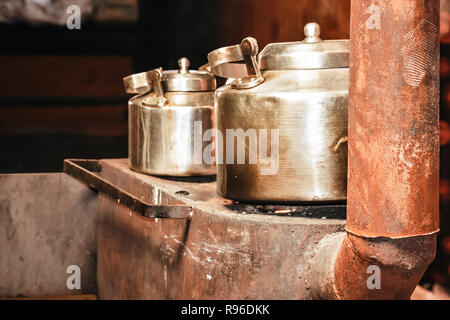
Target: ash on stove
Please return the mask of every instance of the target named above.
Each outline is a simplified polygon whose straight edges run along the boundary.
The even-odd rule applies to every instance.
[[[321,219],[346,219],[346,204],[330,205],[309,205],[293,206],[271,205],[255,205],[234,203],[226,206],[235,212],[245,215],[246,214],[252,214],[273,215],[282,216],[303,217]]]

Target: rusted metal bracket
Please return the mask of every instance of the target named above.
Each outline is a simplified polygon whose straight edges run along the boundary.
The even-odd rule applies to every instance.
[[[121,205],[142,216],[151,218],[189,219],[193,212],[193,208],[191,206],[179,205],[156,205],[145,202],[105,180],[99,175],[102,168],[98,160],[66,159],[64,162],[64,166],[63,171],[67,174],[73,177],[99,193],[104,195],[117,202]]]

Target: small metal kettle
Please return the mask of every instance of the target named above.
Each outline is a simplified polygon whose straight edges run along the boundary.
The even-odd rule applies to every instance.
[[[214,91],[216,87],[215,77],[211,73],[204,71],[189,70],[189,59],[181,58],[178,62],[181,69],[164,71],[160,68],[145,72],[132,75],[124,78],[124,82],[126,93],[137,94],[129,100],[128,110],[129,136],[129,165],[132,170],[148,174],[167,176],[198,176],[215,174],[215,165],[213,161],[206,162],[202,156],[202,150],[208,147],[208,141],[202,141],[206,132],[213,129],[214,117]]]
[[[216,143],[217,167],[217,193],[224,197],[242,201],[281,202],[319,202],[346,200],[347,164],[347,129],[349,40],[320,40],[320,26],[315,23],[308,23],[304,29],[305,37],[304,41],[268,44],[258,56],[258,46],[255,38],[246,38],[238,45],[217,49],[208,54],[211,71],[214,75],[233,79],[215,92]]]

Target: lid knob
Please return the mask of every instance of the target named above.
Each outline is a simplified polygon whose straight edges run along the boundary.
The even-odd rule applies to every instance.
[[[180,66],[179,72],[183,74],[188,73],[189,71],[190,62],[188,58],[184,57],[180,58],[178,61],[179,68]]]
[[[322,41],[320,37],[320,28],[319,24],[315,23],[316,22],[312,22],[305,25],[304,30],[305,39],[302,41],[307,42],[318,42]]]

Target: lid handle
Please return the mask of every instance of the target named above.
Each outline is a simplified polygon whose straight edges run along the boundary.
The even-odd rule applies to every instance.
[[[155,106],[162,107],[168,104],[168,100],[164,96],[164,91],[162,85],[162,68],[158,68],[153,70],[145,72],[135,74],[128,76],[123,79],[126,92],[132,94],[144,94],[153,91],[154,94],[144,99],[143,104],[151,106]]]
[[[320,26],[318,23],[312,22],[305,25],[304,30],[305,40],[304,38],[303,42],[313,43],[317,42],[321,42],[323,41],[320,37]]]
[[[178,63],[180,70],[179,68],[179,73],[180,73],[184,74],[189,73],[189,69],[190,63],[189,59],[185,57],[178,59]]]
[[[258,45],[256,39],[251,37],[247,37],[238,45],[221,48],[213,51],[208,54],[208,59],[212,74],[226,78],[236,78],[231,84],[232,88],[239,89],[247,89],[255,87],[265,81],[261,73],[259,65],[256,60],[256,57],[258,53]],[[236,64],[236,62],[241,62],[245,61],[246,73],[242,68],[242,64]]]

